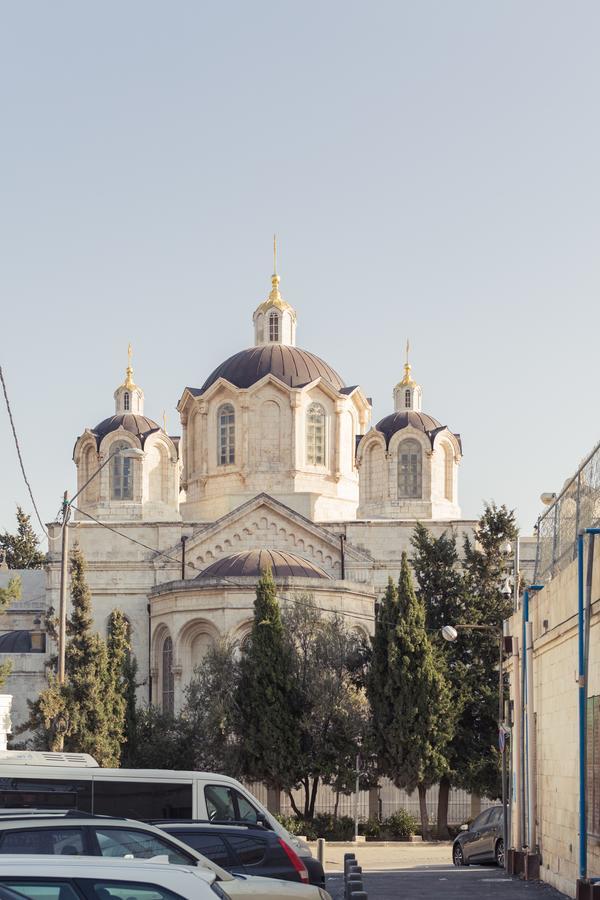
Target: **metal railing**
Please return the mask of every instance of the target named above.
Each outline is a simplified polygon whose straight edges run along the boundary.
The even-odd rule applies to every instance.
[[[573,477],[569,480],[555,500],[539,518],[537,524],[537,549],[534,582],[539,583],[547,582],[575,559],[577,536],[582,529],[597,526],[600,522],[600,442],[582,463]]]

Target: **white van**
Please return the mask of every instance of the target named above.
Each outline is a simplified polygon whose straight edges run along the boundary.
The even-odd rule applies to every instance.
[[[226,821],[233,820],[262,823],[293,845],[300,856],[312,856],[306,843],[289,833],[265,807],[238,781],[225,775],[192,771],[100,768],[92,756],[85,754],[26,751],[0,751],[0,810],[44,809],[77,810],[84,812],[143,820],[164,819],[196,819],[208,821]]]

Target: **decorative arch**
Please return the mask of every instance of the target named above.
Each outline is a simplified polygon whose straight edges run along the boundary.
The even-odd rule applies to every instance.
[[[84,484],[89,481],[84,491],[82,500],[86,503],[92,504],[98,501],[99,497],[100,477],[93,477],[99,466],[97,450],[94,442],[90,441],[84,447],[81,454],[81,469],[80,484]]]
[[[218,629],[210,620],[199,618],[187,622],[181,629],[177,637],[177,657],[180,662],[185,675],[191,677],[195,668],[199,664],[206,653],[210,648],[218,644],[222,636]]]

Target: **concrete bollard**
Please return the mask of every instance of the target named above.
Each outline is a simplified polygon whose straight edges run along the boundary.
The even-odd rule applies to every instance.
[[[317,841],[317,857],[319,862],[324,866],[325,848],[325,839],[319,838]]]
[[[351,894],[352,900],[368,900],[368,894],[364,890],[362,891],[355,891]]]
[[[364,892],[364,888],[362,880],[358,881],[349,881],[347,885],[347,900],[354,900],[356,894]]]

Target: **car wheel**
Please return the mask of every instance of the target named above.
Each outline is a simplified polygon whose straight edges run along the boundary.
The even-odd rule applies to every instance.
[[[465,859],[464,854],[462,848],[459,844],[455,844],[453,848],[453,862],[455,866],[460,867],[466,866],[469,864]]]
[[[505,862],[504,843],[502,839],[497,841],[495,848],[495,860],[498,866],[502,868],[504,867]]]

